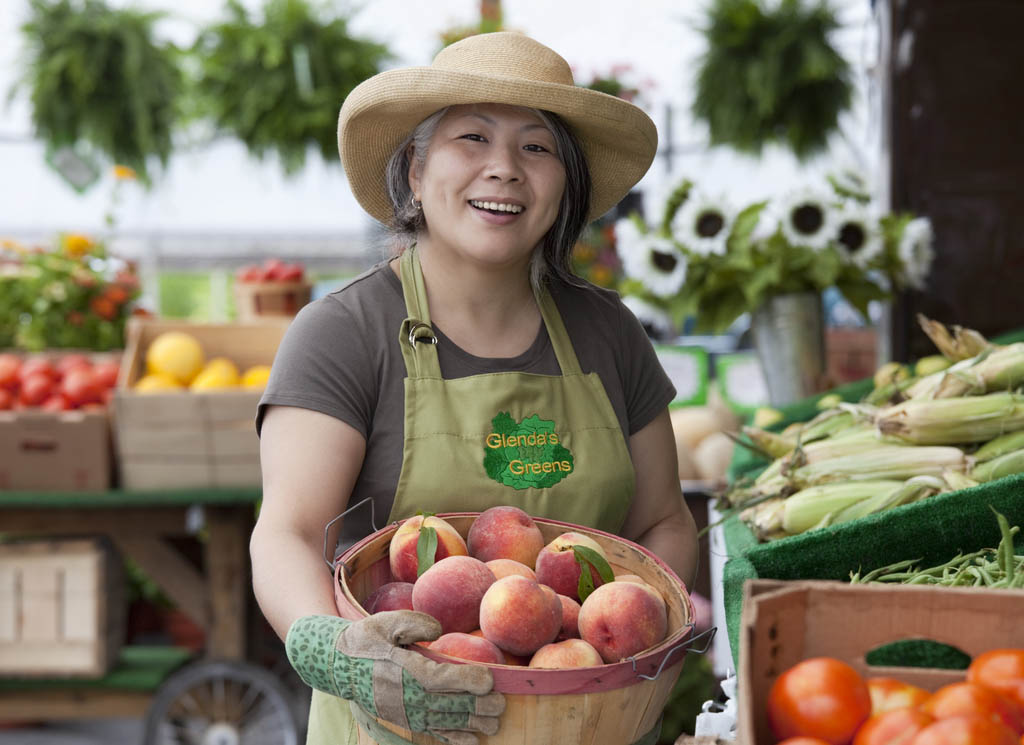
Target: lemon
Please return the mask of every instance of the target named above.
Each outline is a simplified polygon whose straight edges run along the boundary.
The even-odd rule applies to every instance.
[[[162,373],[187,386],[202,369],[204,364],[204,357],[201,345],[192,335],[182,332],[166,332],[161,334],[150,344],[146,354],[147,368],[149,372]]]
[[[139,393],[158,393],[184,390],[184,387],[174,378],[162,373],[149,373],[141,378],[132,389]]]
[[[239,370],[233,361],[225,357],[216,357],[207,362],[203,369],[197,377],[197,380],[205,375],[214,376],[218,380],[230,381],[229,385],[235,386],[239,384],[240,380]]]
[[[238,375],[236,370],[226,368],[220,364],[216,366],[209,367],[200,372],[191,383],[190,389],[194,391],[207,391],[234,388],[238,388]]]
[[[271,367],[267,365],[257,365],[246,370],[241,380],[241,385],[246,388],[255,389],[264,389],[270,376]]]

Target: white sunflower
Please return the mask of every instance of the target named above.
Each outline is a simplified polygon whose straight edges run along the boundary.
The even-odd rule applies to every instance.
[[[733,210],[724,199],[713,199],[702,193],[694,192],[687,200],[676,214],[672,222],[672,230],[674,238],[694,254],[702,256],[715,255],[725,255],[727,248],[726,241],[731,231],[735,215]]]
[[[836,229],[837,213],[830,203],[828,194],[820,190],[807,189],[796,192],[783,199],[776,207],[783,233],[789,243],[798,246],[803,246],[815,251],[825,250],[834,238]]]
[[[649,330],[650,335],[656,338],[669,338],[675,335],[675,327],[671,317],[665,310],[639,297],[632,295],[622,296],[622,302],[634,315],[643,326]]]
[[[915,218],[906,224],[898,245],[898,254],[902,268],[902,278],[905,284],[919,290],[924,289],[926,279],[929,273],[934,256],[933,241],[933,229],[929,218]]]
[[[658,297],[666,298],[675,295],[685,282],[687,267],[686,258],[668,238],[642,233],[638,225],[631,220],[619,220],[615,226],[617,251],[620,258],[626,275],[641,282],[646,289]]]
[[[884,250],[884,241],[877,217],[873,211],[855,203],[848,203],[838,212],[834,240],[843,259],[863,269],[868,267]]]

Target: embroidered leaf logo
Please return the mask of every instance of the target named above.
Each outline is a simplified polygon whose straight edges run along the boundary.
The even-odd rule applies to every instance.
[[[595,590],[590,568],[591,566],[606,584],[614,581],[614,574],[605,558],[591,548],[574,544],[572,548],[577,562],[581,568],[581,572],[578,587],[579,599],[581,603]]]
[[[565,478],[574,468],[573,454],[561,444],[555,429],[555,422],[542,419],[535,414],[517,423],[508,412],[499,412],[492,421],[492,434],[487,438],[483,463],[487,475],[498,482],[515,489],[538,488],[548,488]]]
[[[435,555],[437,547],[437,537],[436,530],[431,527],[425,527],[420,530],[417,542],[417,578],[421,575],[434,564]]]

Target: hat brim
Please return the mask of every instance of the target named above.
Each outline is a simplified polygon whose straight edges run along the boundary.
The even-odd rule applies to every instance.
[[[497,103],[541,109],[555,113],[566,121],[582,144],[592,177],[592,196],[588,222],[599,217],[616,205],[649,169],[657,148],[657,131],[653,122],[641,109],[622,99],[582,87],[422,67],[384,71],[356,87],[344,101],[339,117],[338,135],[341,160],[356,200],[375,219],[387,225],[393,220],[393,209],[387,195],[385,170],[390,157],[418,123],[433,113],[452,104]]]

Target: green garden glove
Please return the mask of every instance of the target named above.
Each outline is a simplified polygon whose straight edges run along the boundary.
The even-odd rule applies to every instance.
[[[295,620],[288,632],[285,644],[289,660],[302,679],[313,688],[352,701],[370,714],[412,731],[426,732],[450,745],[477,745],[476,731],[490,736],[496,733],[506,704],[501,693],[492,693],[493,679],[489,669],[481,665],[437,663],[417,652],[402,647],[417,641],[432,641],[441,635],[441,625],[429,615],[413,611],[402,610],[378,613],[354,622],[331,616],[308,616]]]

